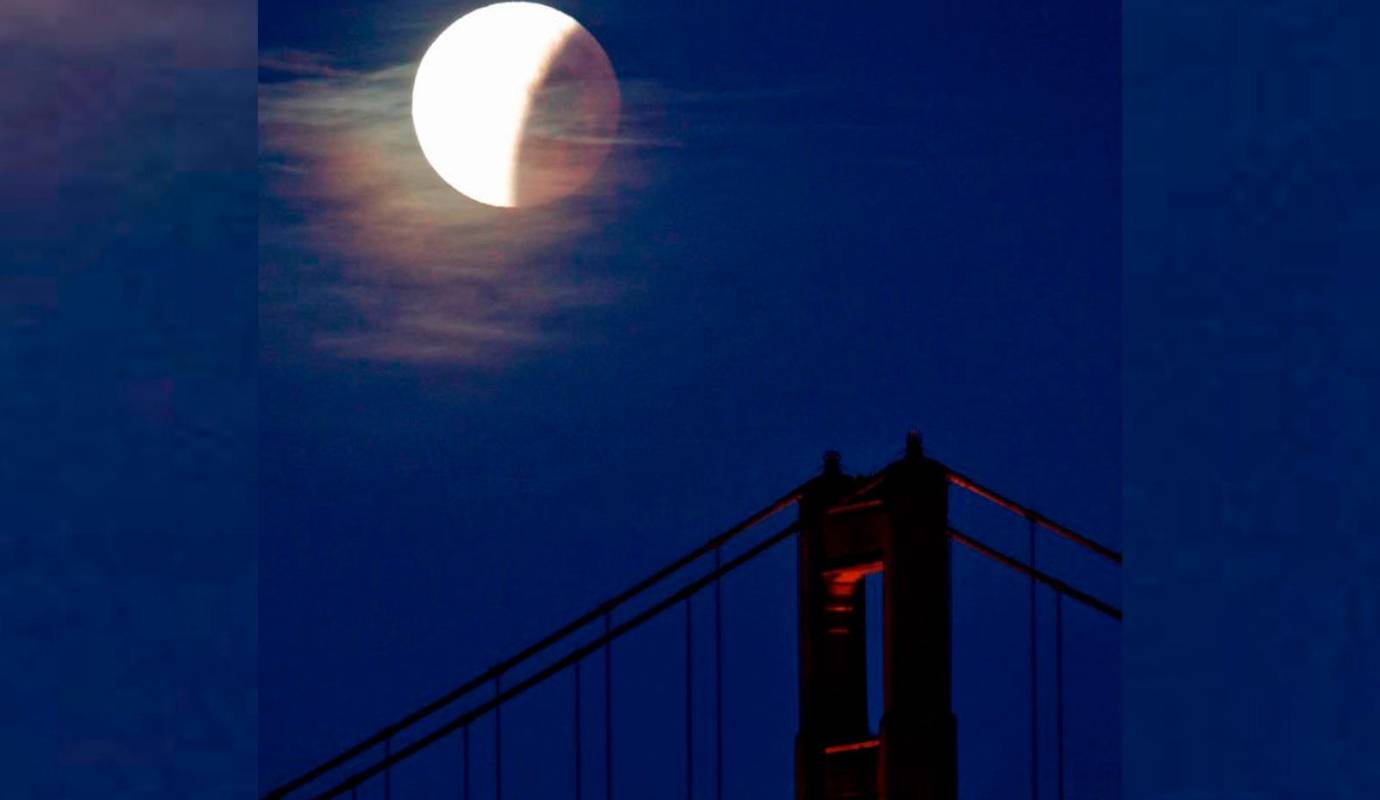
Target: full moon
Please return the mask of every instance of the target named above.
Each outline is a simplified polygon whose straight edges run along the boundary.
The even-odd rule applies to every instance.
[[[571,194],[585,184],[603,162],[617,128],[620,103],[618,85],[608,57],[593,36],[573,18],[548,6],[529,2],[502,2],[475,10],[452,22],[429,47],[418,66],[412,94],[412,115],[417,138],[426,160],[446,183],[469,198],[488,205],[508,208],[543,204]]]

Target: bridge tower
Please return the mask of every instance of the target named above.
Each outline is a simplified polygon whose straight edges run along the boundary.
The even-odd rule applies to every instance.
[[[877,482],[844,475],[837,453],[826,454],[824,472],[808,486],[800,502],[799,576],[800,718],[796,742],[796,800],[957,800],[956,722],[951,709],[949,547],[947,533],[947,475],[943,466],[925,456],[918,433],[907,438],[906,457],[890,466]],[[864,577],[882,572],[883,712],[878,732],[870,730],[867,703],[867,642]]]

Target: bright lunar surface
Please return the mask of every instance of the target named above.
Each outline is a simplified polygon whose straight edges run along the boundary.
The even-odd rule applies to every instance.
[[[603,162],[617,128],[620,96],[610,61],[594,37],[573,18],[547,6],[526,2],[504,2],[480,8],[453,22],[430,46],[417,69],[412,101],[413,122],[423,155],[444,181],[463,194],[485,204],[502,207],[532,206],[555,200],[579,189]]]

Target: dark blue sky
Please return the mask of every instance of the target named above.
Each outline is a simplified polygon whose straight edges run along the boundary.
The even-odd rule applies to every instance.
[[[1085,239],[1111,207],[1068,185],[1090,161],[1070,160],[1041,182],[1022,151],[1116,143],[1089,119],[1112,121],[1116,23],[1074,9],[927,4],[923,23],[821,7],[567,6],[609,46],[637,113],[593,193],[550,214],[479,218],[442,193],[415,193],[431,211],[394,241],[376,231],[407,219],[374,213],[407,194],[372,153],[404,153],[394,126],[319,125],[337,112],[385,109],[411,58],[463,8],[265,4],[261,73],[292,91],[255,91],[255,3],[11,0],[0,11],[0,172],[0,687],[6,797],[243,797],[473,669],[751,507],[840,446],[852,467],[872,466],[898,448],[899,426],[923,425],[937,453],[1109,541],[1126,537],[1125,797],[1373,799],[1380,791],[1376,536],[1377,276],[1376,9],[1365,3],[1125,1],[1125,218],[1121,324],[1105,324],[1092,260],[1065,274],[1017,269]],[[954,638],[965,793],[997,793],[1022,779],[1024,749],[1023,682],[1020,623],[997,615],[1025,590],[978,561],[955,560],[967,592]],[[783,789],[792,653],[785,552],[730,585],[733,724],[730,771],[730,794]],[[378,272],[401,241],[465,252],[472,291],[436,296],[478,312],[420,360],[426,289]],[[678,691],[653,661],[659,647],[680,663],[674,622],[625,651],[650,666],[619,701],[667,702],[664,725],[679,730]],[[1122,331],[1123,531],[1116,530],[1116,425],[1102,415],[1116,329]],[[679,735],[619,739],[645,765],[621,778],[632,789],[679,765]],[[1071,751],[1120,709],[1088,697],[1070,722]],[[314,171],[339,185],[288,179],[324,140],[323,161],[353,159],[361,171]],[[1070,664],[1081,687],[1114,689],[1092,658]],[[772,306],[739,294],[793,269]],[[972,524],[1017,550],[1018,531],[975,517]],[[262,493],[265,553],[260,609],[256,504]],[[308,74],[337,80],[335,93],[283,80]],[[1087,295],[1043,317],[1038,297]],[[1097,628],[1070,617],[1083,646],[1097,646]],[[281,112],[319,102],[296,130]],[[1096,797],[1097,768],[1070,778]],[[431,223],[453,213],[466,224],[440,234]],[[451,751],[431,763],[455,778]]]
[[[463,7],[281,3],[262,8],[263,77],[333,77],[337,92],[255,90],[255,2],[10,0],[0,12],[0,172],[0,696],[6,797],[242,797],[454,680],[715,528],[810,469],[828,444],[865,469],[899,447],[900,426],[924,426],[935,451],[1057,516],[1126,545],[1125,797],[1380,797],[1377,593],[1377,294],[1376,9],[1360,2],[1125,2],[1123,316],[1118,327],[1090,260],[1068,273],[1022,270],[1095,233],[1118,193],[1073,192],[1081,160],[1065,160],[1041,180],[1025,155],[1116,144],[1094,120],[1114,123],[1116,21],[1080,10],[965,3],[862,15],[824,6],[568,5],[608,46],[637,114],[592,194],[554,214],[479,217],[430,190],[415,195],[430,212],[398,239],[467,254],[471,292],[436,296],[475,312],[424,359],[427,282],[387,281],[376,229],[408,220],[376,213],[419,173],[368,153],[403,153],[396,126],[320,125],[338,111],[384,109],[424,44]],[[1018,621],[993,627],[1025,587],[961,559],[973,582],[954,634],[965,793],[998,794],[1025,772],[992,769],[1024,756],[1023,672],[995,670],[1024,641]],[[730,766],[730,794],[783,789],[791,651],[787,553],[729,585],[735,736],[757,738]],[[639,787],[679,763],[678,694],[649,660],[641,697],[666,702],[665,737],[620,738],[647,766],[622,778]],[[1117,532],[1113,407],[1113,335],[1122,329],[1123,531]],[[674,620],[623,654],[679,658]],[[315,173],[341,183],[288,179],[324,140],[320,160],[363,168]],[[1088,697],[1076,702],[1083,738],[1120,705]],[[738,294],[792,270],[773,306]],[[313,99],[312,129],[293,130],[279,113]],[[1019,532],[974,517],[971,524],[1016,549]],[[1047,307],[1026,301],[1064,292],[1089,300]],[[1069,777],[1096,797],[1097,769]],[[439,234],[432,222],[452,214],[467,224]],[[265,557],[256,573],[259,493]],[[761,258],[792,247],[816,260]],[[452,750],[431,763],[455,778]],[[1099,632],[1071,617],[1088,648]]]
[[[85,0],[19,1],[0,10],[0,62],[9,78],[0,90],[0,341],[0,503],[6,510],[0,525],[0,726],[7,797],[242,797],[253,791],[256,723],[255,350],[255,54],[253,9],[235,0],[179,5],[134,0],[94,10]]]
[[[920,427],[932,452],[1083,531],[1120,546],[1120,26],[1116,6],[955,3],[853,10],[833,4],[560,3],[602,42],[625,88],[624,136],[588,193],[547,210],[485,213],[452,193],[404,231],[377,226],[382,202],[415,164],[405,141],[363,113],[295,128],[293,117],[331,103],[398,110],[395,101],[363,90],[392,81],[467,4],[266,3],[261,6],[261,107],[260,464],[260,782],[266,787],[438,693],[692,546],[814,471],[824,448],[841,449],[848,469],[868,471],[895,456],[907,428]],[[959,561],[957,667],[968,713],[967,758],[1024,747],[1025,672],[1002,665],[1023,652],[1024,584],[982,565]],[[758,764],[729,779],[760,791],[788,784],[792,694],[764,691],[792,677],[794,632],[784,604],[729,640],[756,650],[739,706],[771,742]],[[421,301],[452,290],[418,280],[417,254],[461,265],[482,249],[482,280],[443,308],[484,317],[501,335],[446,339],[454,356],[398,329]],[[1071,698],[1088,730],[1117,731],[1118,643],[1093,621],[1083,635],[1091,695]],[[964,775],[973,798],[1025,785],[1023,767]],[[1092,764],[1070,778],[1093,790],[1117,783],[1114,765]],[[1019,526],[974,516],[1008,550],[1023,546]],[[1071,574],[1116,600],[1115,577],[1072,567]],[[784,579],[760,597],[765,610],[789,597]],[[644,762],[674,757],[648,744]],[[680,691],[673,677],[646,695]]]

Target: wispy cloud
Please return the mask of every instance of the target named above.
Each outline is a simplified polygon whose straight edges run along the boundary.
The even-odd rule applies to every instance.
[[[355,74],[348,70],[339,68],[333,65],[328,57],[323,54],[293,49],[286,49],[266,52],[259,56],[258,63],[260,70],[290,77],[311,77],[344,78]]]
[[[261,328],[267,331],[262,357],[275,358],[274,347],[307,344],[333,356],[403,363],[498,364],[515,355],[557,345],[579,334],[565,322],[580,311],[614,302],[625,290],[619,279],[600,267],[613,244],[600,235],[649,187],[651,174],[665,185],[688,158],[736,169],[735,159],[777,158],[782,143],[817,135],[780,108],[798,108],[829,92],[827,85],[685,91],[646,80],[620,78],[622,106],[609,157],[593,180],[578,195],[537,208],[498,209],[476,203],[455,192],[436,175],[420,151],[411,122],[410,101],[415,63],[370,70],[348,68],[316,52],[278,51],[260,55],[260,116],[261,206],[260,232]]]
[[[53,54],[86,57],[109,57],[117,52],[128,62],[137,59],[140,63],[183,68],[253,68],[256,15],[245,10],[242,0],[203,0],[193,3],[169,3],[162,0],[122,0],[113,3],[96,0],[6,0],[0,7],[0,42],[17,43]]]
[[[580,272],[570,262],[597,262],[598,230],[610,217],[618,195],[636,175],[629,160],[612,159],[581,196],[533,209],[496,209],[473,202],[452,190],[434,173],[420,152],[411,123],[410,94],[415,65],[408,64],[370,71],[346,70],[310,53],[268,53],[260,68],[286,78],[260,86],[261,202],[261,307],[268,324],[311,328],[306,338],[319,348],[341,357],[407,362],[486,364],[560,339],[565,332],[552,329],[552,318],[609,302],[618,289],[605,277]]]

